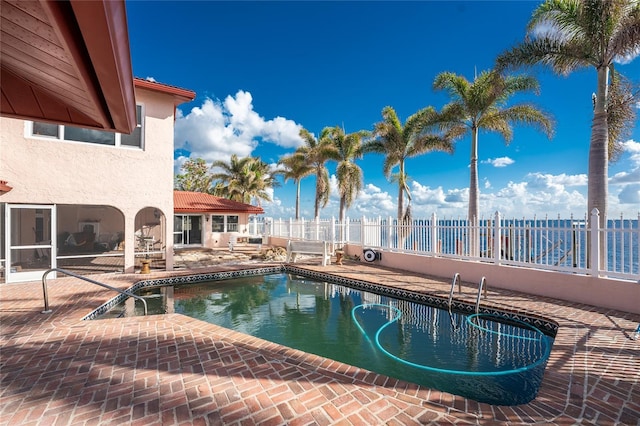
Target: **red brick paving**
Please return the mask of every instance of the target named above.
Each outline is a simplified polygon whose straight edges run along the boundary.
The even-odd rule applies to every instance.
[[[42,284],[38,282],[0,285],[0,425],[74,424],[99,425],[118,424],[147,425],[185,424],[240,425],[304,425],[519,424],[555,424],[640,425],[640,342],[631,339],[640,316],[489,288],[488,304],[540,314],[561,324],[539,394],[531,403],[514,407],[491,406],[385,377],[174,314],[134,318],[79,321],[93,309],[114,295],[107,290],[72,278],[63,278],[49,282],[51,314],[43,314]],[[449,283],[363,264],[347,264],[322,268],[310,265],[306,267],[415,290],[448,295]],[[106,274],[92,277],[124,290],[140,278],[148,279],[152,276]],[[154,272],[153,278],[186,274],[182,271],[171,273]],[[216,266],[205,271],[235,269],[248,266]],[[474,289],[470,286],[463,297],[473,297]]]

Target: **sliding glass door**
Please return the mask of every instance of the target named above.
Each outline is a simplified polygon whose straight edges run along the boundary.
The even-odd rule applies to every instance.
[[[177,247],[192,246],[202,245],[202,215],[174,215],[174,244]]]

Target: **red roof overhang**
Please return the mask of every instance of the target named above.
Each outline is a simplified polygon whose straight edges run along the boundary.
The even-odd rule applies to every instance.
[[[179,104],[192,101],[196,95],[194,91],[156,82],[135,77],[134,80],[135,87],[138,88],[150,90],[173,96],[174,98],[174,105],[179,105]]]
[[[174,193],[174,212],[179,213],[237,213],[260,214],[264,214],[262,207],[252,205],[238,202],[204,193],[185,191],[176,191]]]
[[[130,134],[136,123],[135,99],[125,6],[124,0],[15,1],[0,0],[1,26],[0,74],[1,82],[0,114],[7,117],[72,125]]]

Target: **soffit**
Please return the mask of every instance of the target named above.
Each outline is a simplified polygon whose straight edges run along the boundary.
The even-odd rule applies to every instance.
[[[134,89],[124,0],[85,1],[81,0],[59,1],[24,1],[0,0],[0,47],[1,115],[14,118],[59,123],[130,134],[136,124]]]

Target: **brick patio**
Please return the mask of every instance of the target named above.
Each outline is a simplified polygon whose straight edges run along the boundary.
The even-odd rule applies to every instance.
[[[487,304],[542,315],[561,324],[537,399],[528,404],[513,407],[493,406],[392,379],[175,314],[81,322],[81,318],[115,295],[111,291],[71,278],[61,278],[48,283],[51,314],[39,313],[43,308],[42,284],[38,282],[0,285],[1,364],[0,425],[130,424],[135,425],[187,424],[286,425],[545,424],[640,425],[640,342],[631,339],[640,319],[637,315],[489,288]],[[311,262],[303,267],[409,289],[449,295],[449,282],[354,262],[322,268]],[[140,279],[254,267],[260,264],[221,264],[203,268],[139,275],[108,274],[91,277],[124,290]],[[465,283],[463,298],[475,298],[474,285]]]

